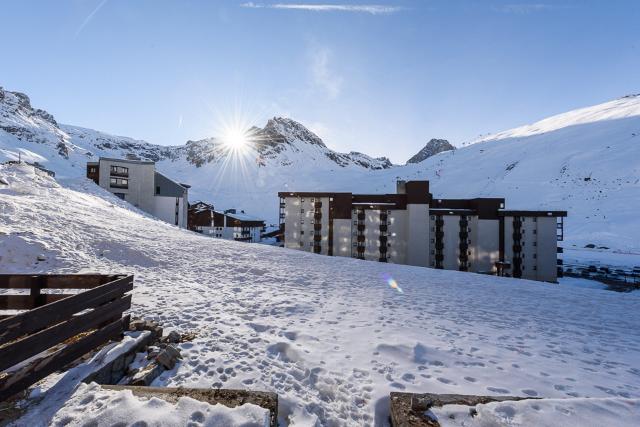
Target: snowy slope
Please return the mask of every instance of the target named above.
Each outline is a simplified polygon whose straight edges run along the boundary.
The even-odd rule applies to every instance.
[[[180,344],[184,358],[175,369],[165,373],[152,385],[245,388],[279,392],[281,422],[309,426],[317,419],[324,425],[370,425],[387,420],[389,392],[398,390],[482,394],[512,394],[560,398],[589,397],[636,399],[640,398],[639,293],[627,294],[480,275],[330,257],[279,248],[213,239],[183,230],[142,215],[117,198],[84,179],[66,180],[63,186],[25,166],[0,165],[0,177],[10,185],[0,187],[0,272],[75,272],[134,273],[133,313],[157,320],[165,327],[196,332],[194,342]],[[385,273],[393,276],[404,293],[387,286]],[[610,414],[620,426],[633,424],[620,414]]]
[[[273,223],[277,222],[277,191],[320,191],[395,192],[396,179],[429,179],[435,197],[506,197],[508,208],[539,209],[560,209],[570,211],[564,229],[568,246],[582,247],[588,243],[640,254],[640,223],[637,219],[640,195],[640,95],[626,97],[598,105],[558,115],[533,124],[485,137],[467,146],[435,155],[417,164],[394,166],[385,158],[375,159],[360,153],[341,154],[329,149],[319,138],[299,123],[289,119],[273,118],[262,128],[252,128],[252,149],[242,155],[231,155],[224,151],[216,138],[188,142],[184,145],[162,146],[68,125],[58,125],[48,113],[31,108],[25,95],[0,90],[0,160],[16,158],[19,150],[56,171],[60,176],[75,177],[84,175],[86,161],[100,156],[121,157],[131,154],[157,162],[159,170],[181,182],[191,184],[190,199],[212,201],[218,208],[239,208]]]

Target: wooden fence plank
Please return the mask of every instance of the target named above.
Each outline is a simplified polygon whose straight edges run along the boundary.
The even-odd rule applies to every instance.
[[[38,281],[43,276],[46,280],[42,287],[43,288],[70,289],[90,289],[125,276],[126,275],[111,275],[89,274],[67,275],[61,274],[39,275],[26,275],[0,274],[0,289],[29,289],[34,281]]]
[[[125,293],[133,289],[133,276],[126,276],[89,290],[63,299],[5,319],[0,320],[0,345],[26,334],[32,333],[49,325],[55,324],[67,319],[76,313],[88,308],[92,308],[98,306],[121,296]]]
[[[65,346],[41,358],[35,360],[28,365],[19,370],[11,372],[7,372],[2,376],[0,376],[0,401],[4,400],[18,392],[25,389],[36,382],[50,374],[62,368],[66,365],[111,339],[116,339],[120,337],[124,329],[123,326],[128,320],[128,315],[110,324],[95,332],[85,336],[72,343]]]
[[[0,310],[12,309],[19,310],[27,310],[35,308],[42,305],[55,302],[75,294],[40,294],[35,297],[29,294],[25,294],[23,295],[0,295]]]
[[[64,341],[84,331],[98,327],[107,322],[121,317],[123,312],[131,307],[131,295],[127,295],[119,299],[98,307],[91,311],[75,317],[34,334],[29,335],[19,341],[6,344],[0,348],[0,370],[4,370]]]

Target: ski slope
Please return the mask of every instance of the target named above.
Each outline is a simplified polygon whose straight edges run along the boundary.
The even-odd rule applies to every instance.
[[[85,179],[63,179],[61,184],[27,166],[0,165],[0,178],[9,185],[0,185],[0,270],[6,273],[58,272],[63,273],[98,272],[135,274],[132,314],[159,321],[166,330],[194,331],[194,341],[180,344],[184,358],[174,369],[161,375],[152,386],[218,387],[277,391],[281,425],[384,425],[388,415],[388,396],[391,391],[537,396],[564,399],[594,397],[612,399],[613,404],[637,405],[640,397],[640,332],[639,293],[622,294],[608,291],[464,273],[330,257],[279,248],[208,238],[161,222],[143,214]],[[618,425],[633,425],[634,418],[622,412],[608,415]],[[79,398],[58,409],[67,413],[78,413]],[[386,285],[386,274],[394,277],[403,293]]]

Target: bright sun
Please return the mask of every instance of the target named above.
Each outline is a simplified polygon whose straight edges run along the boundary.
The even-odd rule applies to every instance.
[[[223,137],[222,137],[224,145],[229,149],[233,151],[244,151],[248,146],[249,140],[249,136],[247,132],[238,127],[233,127],[225,130]]]

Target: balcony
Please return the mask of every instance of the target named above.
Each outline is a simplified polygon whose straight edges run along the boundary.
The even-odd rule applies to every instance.
[[[357,219],[360,221],[364,221],[365,219],[365,215],[364,213],[360,213],[357,215]]]
[[[365,241],[365,236],[361,235],[358,235],[357,238],[357,242],[362,243],[366,242]]]
[[[281,209],[284,209],[286,204],[282,202],[281,202],[279,206],[280,206]]]
[[[459,234],[459,238],[466,241],[467,240],[469,235],[468,236],[468,232],[460,232]]]
[[[315,214],[314,212],[314,220],[319,221],[322,219],[322,214],[320,212],[316,212]]]
[[[437,231],[436,234],[436,239],[441,240],[444,238],[444,232],[442,231]]]
[[[521,240],[522,238],[522,233],[518,232],[514,232],[513,235],[513,240]]]
[[[322,206],[322,202],[315,202],[314,204],[314,208],[316,209],[320,209]]]
[[[387,232],[388,230],[388,226],[385,224],[381,224],[379,227],[380,231],[383,232]]]
[[[364,232],[365,228],[365,225],[363,224],[358,224],[357,227],[357,231],[360,232]]]
[[[444,249],[444,245],[443,242],[436,242],[435,246],[436,250],[441,251]]]
[[[385,254],[387,253],[387,249],[388,249],[386,245],[385,246],[381,246],[379,247],[379,251],[381,254]]]
[[[513,245],[513,252],[516,253],[520,253],[522,250],[522,246],[518,244],[514,244],[516,245]]]
[[[379,240],[381,245],[384,245],[386,247],[388,240],[387,236],[380,236]]]
[[[381,214],[380,217],[380,221],[384,223],[386,223],[388,219],[388,218],[387,214]]]
[[[321,242],[322,238],[323,237],[319,234],[314,234],[314,242],[317,243]]]
[[[513,223],[513,227],[516,228],[521,228],[522,224],[522,221],[520,220],[516,220],[514,219]]]
[[[314,231],[320,231],[322,228],[322,224],[318,223],[315,223],[314,226]]]

